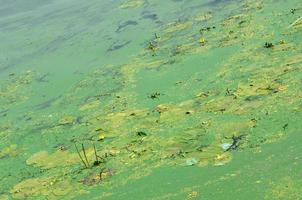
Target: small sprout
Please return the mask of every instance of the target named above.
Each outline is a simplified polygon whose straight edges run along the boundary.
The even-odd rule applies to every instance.
[[[139,136],[147,136],[147,133],[146,133],[142,131],[138,131],[137,134]]]
[[[152,93],[149,97],[149,98],[154,99],[158,99],[159,98],[161,94],[158,92],[154,92],[156,93]]]
[[[226,90],[226,96],[231,96],[232,95],[232,91],[228,88]]]
[[[205,38],[201,37],[199,40],[199,43],[203,46],[204,46],[206,42]]]
[[[98,136],[98,141],[101,141],[105,139],[106,137],[104,133],[100,133]]]
[[[136,116],[136,114],[135,113],[131,113],[130,116]]]
[[[152,51],[153,52],[155,52],[157,48],[157,46],[155,42],[149,42],[148,49]]]
[[[98,157],[96,148],[94,143],[93,143],[95,158],[95,162],[94,160],[93,166],[97,166],[101,164],[101,161],[98,160]]]
[[[257,119],[256,118],[252,118],[251,121],[253,122],[257,122]]]
[[[288,126],[288,123],[287,123],[282,127],[284,131],[285,131]]]
[[[290,10],[290,13],[295,14],[295,11],[298,10],[294,8]]]
[[[99,166],[102,162],[101,161],[97,161],[97,160],[93,162],[93,166]]]
[[[214,29],[217,27],[214,26],[210,27],[209,25],[208,27],[204,27],[199,30],[200,34],[203,34],[203,32],[208,31],[212,30],[210,29]]]
[[[57,146],[58,150],[63,151],[67,150],[66,149],[66,148],[64,144],[60,144]]]
[[[265,48],[271,48],[275,46],[270,42],[265,42],[264,47]]]

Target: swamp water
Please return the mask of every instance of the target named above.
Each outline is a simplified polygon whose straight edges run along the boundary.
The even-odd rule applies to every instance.
[[[302,5],[300,0],[166,0],[112,0],[104,1],[52,0],[0,1],[0,200],[19,199],[196,199],[204,200],[279,199],[302,199],[302,159],[301,155],[302,105],[301,75],[302,65]]]

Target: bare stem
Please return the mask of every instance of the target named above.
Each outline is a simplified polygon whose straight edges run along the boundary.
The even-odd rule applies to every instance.
[[[75,147],[77,151],[78,155],[85,167],[85,168],[89,168],[88,167],[81,155],[77,147],[76,143],[74,143]]]
[[[83,142],[82,144],[82,148],[85,160],[86,160],[87,164],[88,167],[87,168],[89,167],[90,166],[87,158],[86,153]]]
[[[97,164],[99,161],[98,162],[98,157],[95,145],[93,142],[94,151]]]

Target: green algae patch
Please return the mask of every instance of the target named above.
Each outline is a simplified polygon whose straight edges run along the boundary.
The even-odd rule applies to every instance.
[[[78,183],[73,183],[69,180],[66,180],[62,178],[48,177],[40,177],[42,178],[38,178],[28,179],[14,186],[10,192],[11,193],[13,198],[17,199],[34,198],[46,197],[49,199],[58,199],[63,196],[67,196],[68,194],[68,198],[73,198],[77,196],[78,195],[85,193],[85,190],[81,189],[81,188]]]
[[[4,83],[1,83],[0,90],[0,101],[3,106],[5,105],[4,109],[5,108],[9,108],[15,105],[17,105],[25,101],[29,98],[27,93],[25,92],[29,89],[32,82],[35,77],[36,73],[32,71],[28,71],[21,74],[11,74],[7,80],[6,79]]]
[[[7,195],[0,195],[0,200],[9,200],[9,196]]]
[[[70,125],[74,123],[76,119],[74,116],[63,116],[59,121],[58,125]]]
[[[30,47],[26,43],[26,49],[38,52],[24,58],[24,65],[37,66],[37,71],[28,71],[3,75],[0,88],[0,141],[0,151],[1,167],[15,166],[1,174],[0,184],[10,189],[10,194],[0,188],[4,198],[32,199],[97,199],[101,197],[115,199],[212,199],[226,199],[226,195],[240,199],[261,190],[261,197],[276,199],[295,199],[301,189],[296,177],[287,177],[290,167],[295,168],[300,159],[296,154],[294,159],[291,152],[298,152],[299,145],[288,142],[292,135],[300,132],[301,104],[301,54],[299,9],[290,11],[298,2],[251,1],[216,1],[194,2],[168,1],[160,3],[137,0],[128,1],[76,3],[59,16],[71,15],[70,22],[76,22],[73,28],[62,26],[62,30],[43,17],[58,32],[55,39],[48,41],[45,48]],[[99,12],[101,7],[109,8],[115,12]],[[150,193],[150,185],[165,185],[161,188],[155,187]],[[75,8],[85,10],[85,16],[78,12]],[[153,173],[164,168],[168,169],[158,174]],[[76,55],[75,62],[70,59],[71,55]],[[29,62],[35,56],[40,59]],[[166,173],[171,174],[163,182]],[[103,31],[103,27],[108,27],[108,31]],[[8,33],[15,30],[7,28]]]
[[[191,27],[193,25],[192,22],[178,23],[180,22],[175,22],[171,23],[167,25],[166,26],[164,30],[165,33],[169,33],[170,34],[184,30]]]
[[[270,185],[271,189],[268,190],[266,195],[265,195],[264,199],[286,199],[284,200],[291,199],[299,199],[300,197],[300,195],[301,181],[294,180],[292,177],[284,177],[277,181],[273,181],[269,183]]]
[[[82,111],[88,110],[90,109],[94,109],[98,107],[100,103],[99,100],[94,100],[89,102],[88,102],[80,106],[79,110]]]
[[[28,165],[32,165],[43,168],[44,169],[48,169],[58,167],[62,167],[74,164],[74,163],[79,162],[76,154],[71,154],[67,152],[69,151],[61,151],[59,150],[49,155],[47,151],[41,151],[34,154],[29,158],[28,158],[26,162]]]

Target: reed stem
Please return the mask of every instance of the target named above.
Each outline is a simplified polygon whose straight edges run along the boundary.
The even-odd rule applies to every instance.
[[[78,148],[77,147],[76,143],[74,143],[75,147],[77,151],[78,155],[85,167],[85,168],[89,168],[88,167],[80,153]]]
[[[87,169],[89,166],[90,166],[87,158],[86,153],[83,142],[82,144],[82,150],[84,155],[85,161],[86,159],[87,165],[88,166]]]
[[[94,150],[96,162],[99,163],[96,149],[94,142],[93,144]]]

